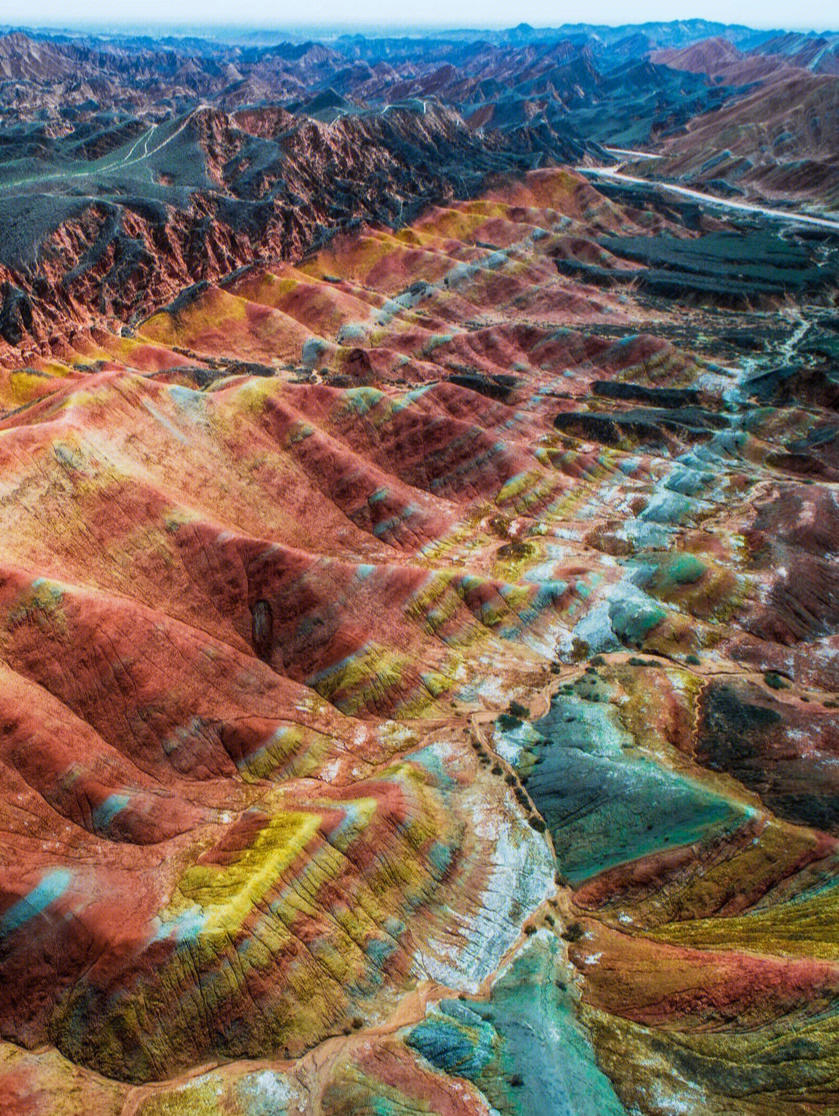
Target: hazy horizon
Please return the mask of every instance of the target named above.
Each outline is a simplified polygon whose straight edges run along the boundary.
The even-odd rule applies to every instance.
[[[796,20],[789,20],[789,6],[770,0],[756,14],[751,0],[707,0],[697,12],[695,3],[669,0],[650,0],[643,12],[621,0],[592,0],[586,7],[586,20],[581,19],[578,6],[569,12],[542,0],[525,0],[510,19],[510,6],[497,0],[486,3],[464,0],[454,6],[444,0],[428,0],[423,9],[424,18],[406,20],[402,8],[397,15],[387,0],[365,0],[354,7],[358,17],[347,21],[337,5],[324,6],[301,22],[299,5],[268,3],[264,0],[245,0],[237,6],[237,18],[230,19],[230,5],[224,0],[147,0],[142,5],[129,2],[103,20],[100,6],[88,0],[35,0],[27,6],[26,21],[5,20],[0,6],[0,27],[4,30],[31,30],[69,33],[202,34],[237,31],[292,33],[318,32],[341,33],[380,31],[421,34],[431,31],[465,32],[496,31],[526,23],[537,29],[551,29],[569,25],[640,26],[646,23],[704,21],[767,30],[827,33],[839,30],[839,19],[832,26],[824,22],[824,5],[816,0],[802,0],[796,7]]]

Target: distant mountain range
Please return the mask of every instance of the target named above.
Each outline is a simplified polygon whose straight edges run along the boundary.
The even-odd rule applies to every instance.
[[[430,202],[473,195],[494,175],[552,164],[609,163],[608,147],[654,149],[666,158],[641,171],[734,191],[835,204],[836,100],[839,36],[766,32],[698,20],[609,28],[578,24],[547,30],[522,25],[505,32],[469,32],[381,38],[344,34],[327,41],[234,42],[12,32],[0,38],[0,260],[0,337],[13,346],[28,338],[47,344],[47,319],[57,315],[82,323],[113,313],[123,316],[145,312],[188,282],[212,279],[263,255],[292,259],[336,229],[359,219],[399,226]],[[819,126],[793,127],[790,122],[804,104]]]

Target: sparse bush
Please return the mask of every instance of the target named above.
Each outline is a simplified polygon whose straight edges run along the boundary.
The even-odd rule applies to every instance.
[[[782,677],[778,672],[772,670],[765,672],[764,677],[765,684],[771,688],[777,690],[785,689],[789,688],[789,682]]]
[[[503,713],[498,716],[496,723],[498,727],[501,731],[511,731],[521,726],[521,720],[507,713]]]

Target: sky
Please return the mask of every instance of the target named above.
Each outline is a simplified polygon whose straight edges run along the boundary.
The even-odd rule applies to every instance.
[[[586,0],[585,4],[548,0],[422,0],[412,5],[386,0],[321,0],[316,4],[301,4],[299,0],[127,0],[105,4],[96,0],[0,0],[0,25],[48,26],[65,28],[95,24],[100,28],[127,25],[172,24],[197,28],[224,25],[282,28],[305,25],[312,27],[389,25],[403,27],[414,25],[474,28],[509,27],[524,21],[541,28],[576,22],[615,24],[695,18],[745,24],[755,28],[839,29],[839,1],[799,0],[792,6],[785,0],[653,0]]]

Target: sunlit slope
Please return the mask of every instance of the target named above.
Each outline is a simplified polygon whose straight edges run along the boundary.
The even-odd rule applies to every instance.
[[[0,748],[5,790],[0,806],[0,1085],[13,1113],[442,1113],[507,1114],[824,1113],[836,1107],[839,674],[835,398],[828,377],[794,371],[744,376],[662,336],[655,304],[641,301],[601,242],[662,231],[700,242],[655,212],[618,207],[574,174],[545,170],[469,203],[433,209],[408,229],[341,235],[296,266],[267,264],[188,291],[122,336],[82,331],[40,367],[8,372],[0,424]],[[568,259],[618,275],[615,285],[589,283],[558,266]]]

